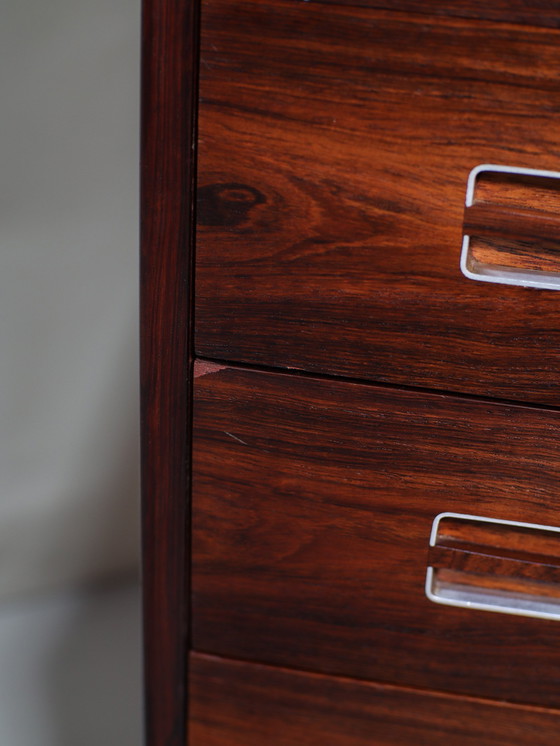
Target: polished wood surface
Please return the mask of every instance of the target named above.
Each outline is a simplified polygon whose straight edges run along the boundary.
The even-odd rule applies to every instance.
[[[560,405],[557,377],[560,355],[559,294],[470,282],[459,273],[466,181],[472,167],[484,162],[558,170],[559,0],[460,0],[454,3],[413,0],[202,0],[201,119],[197,123],[199,3],[194,0],[143,0],[142,263],[142,421],[146,743],[150,746],[185,746],[190,723],[189,746],[471,746],[550,746],[558,742],[558,714],[542,707],[560,707],[559,624],[433,604],[424,595],[425,569],[431,561],[443,583],[483,584],[490,590],[539,594],[554,603],[559,598],[556,548],[545,541],[513,547],[498,533],[448,535],[431,553],[428,544],[433,517],[444,510],[557,525],[558,413],[544,405]],[[483,227],[471,242],[476,260],[500,263],[506,253],[516,267],[555,270],[558,183],[483,174],[477,182],[477,208],[466,213],[467,227]],[[190,629],[190,474],[195,190],[197,198],[197,352],[194,451],[193,635]],[[534,402],[534,408],[481,400],[477,396]],[[253,371],[222,364],[227,360],[264,367]],[[427,388],[460,392],[461,397],[422,392]],[[525,234],[504,221],[504,206]],[[202,651],[245,660],[216,659]]]
[[[146,744],[150,746],[184,746],[186,719],[186,663],[188,635],[188,519],[190,400],[189,382],[192,351],[190,282],[193,239],[193,158],[197,55],[197,3],[189,0],[143,0],[143,14],[141,247],[141,340],[143,569]]]
[[[556,28],[560,27],[560,2],[556,0],[454,0],[450,2],[442,2],[442,0],[314,0],[314,2],[326,3],[334,5],[343,5],[405,11],[433,16],[446,16],[495,20],[510,23],[519,23],[552,27]]]
[[[559,296],[556,292],[474,282],[463,277],[459,269],[466,182],[470,170],[480,162],[556,170],[560,144],[558,71],[560,67],[560,33],[554,30],[358,7],[274,0],[207,0],[203,3],[197,271],[197,352],[204,357],[497,397],[560,404],[558,377],[560,358]],[[506,3],[470,3],[471,7],[506,10]]]
[[[352,383],[207,365],[195,380],[193,476],[193,647],[200,651],[273,664],[479,696],[560,707],[560,627],[557,622],[444,606],[428,601],[424,589],[432,523],[436,515],[445,511],[558,526],[557,494],[560,477],[559,412]],[[551,554],[547,538],[532,542],[533,555]],[[476,527],[470,528],[473,540],[483,541]]]
[[[552,244],[558,253],[560,249],[560,216],[555,213],[520,208],[516,209],[512,208],[506,209],[492,205],[484,204],[477,204],[465,208],[463,230],[465,234],[475,234],[479,236],[499,236],[507,238],[512,238],[517,241],[528,241],[540,245],[548,243]]]
[[[539,585],[534,586],[534,594],[537,595],[537,589],[541,588],[541,583],[550,583],[556,587],[556,595],[560,595],[560,560],[539,556],[532,556],[524,553],[512,556],[501,554],[497,556],[490,551],[482,551],[479,546],[466,544],[461,546],[438,546],[431,548],[428,558],[428,564],[437,568],[444,568],[471,574],[477,576],[477,584],[484,588],[484,578],[488,576],[493,579],[502,576],[515,579],[538,581]]]
[[[556,746],[560,729],[559,713],[527,707],[512,707],[508,705],[354,681],[225,660],[193,653],[191,660],[191,699],[190,746],[369,746]]]

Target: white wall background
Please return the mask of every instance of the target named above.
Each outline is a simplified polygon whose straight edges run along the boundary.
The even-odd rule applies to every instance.
[[[0,599],[74,585],[134,569],[138,554],[137,245],[140,0],[5,0],[0,27],[1,157],[0,180]]]

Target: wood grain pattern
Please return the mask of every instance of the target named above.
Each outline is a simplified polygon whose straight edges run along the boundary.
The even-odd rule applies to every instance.
[[[556,277],[560,272],[560,245],[556,239],[535,240],[534,234],[529,240],[512,239],[510,235],[506,240],[503,236],[492,237],[489,232],[485,238],[475,235],[471,237],[469,244],[469,254],[470,258],[468,264],[471,270],[475,269],[478,273],[482,265],[500,270],[526,270],[543,273],[550,277]]]
[[[482,171],[475,180],[474,196],[475,202],[495,204],[517,208],[523,206],[528,209],[544,211],[557,214],[560,210],[560,179],[557,178],[496,172],[497,171]]]
[[[558,252],[560,245],[560,215],[544,211],[530,210],[522,208],[511,208],[507,209],[488,204],[476,204],[465,208],[463,230],[465,234],[483,236],[498,236],[532,242],[538,245],[549,244],[555,247]]]
[[[422,692],[343,679],[300,673],[258,665],[241,663],[195,654],[191,658],[191,746],[341,746],[521,746],[556,746],[560,729],[560,716],[555,712]]]
[[[513,579],[538,581],[557,585],[556,595],[560,595],[560,562],[544,557],[522,555],[518,556],[509,556],[504,554],[497,556],[488,552],[483,552],[478,545],[463,545],[455,547],[437,546],[430,549],[428,557],[428,564],[436,568],[444,568],[459,572],[470,573],[479,576],[490,576],[493,581],[502,576]],[[482,588],[485,581],[478,579],[478,583]]]
[[[560,404],[557,381],[560,358],[559,296],[556,292],[477,283],[463,277],[458,269],[467,174],[478,163],[494,163],[555,170],[560,146],[559,105],[560,34],[552,30],[311,3],[208,0],[203,5],[197,273],[197,351],[200,356],[497,397]]]
[[[548,529],[486,522],[470,518],[466,519],[452,516],[445,516],[439,521],[434,543],[441,546],[457,547],[467,544],[477,544],[483,551],[499,553],[506,557],[508,553],[512,556],[530,555],[536,557],[547,558],[555,562],[560,556],[560,534]]]
[[[427,600],[424,590],[431,526],[436,514],[446,511],[558,526],[558,485],[560,478],[559,412],[496,404],[306,377],[223,368],[196,379],[194,408],[193,507],[193,647],[200,651],[333,674],[549,706],[560,706],[560,626],[554,622],[441,606]]]
[[[515,23],[530,24],[556,28],[560,27],[560,3],[556,0],[455,0],[451,2],[441,2],[441,0],[312,0],[316,2],[337,5],[394,10],[438,16],[445,16],[483,19]]]
[[[143,570],[145,665],[146,743],[150,746],[184,746],[186,723],[186,665],[188,630],[188,476],[190,410],[189,385],[192,350],[190,279],[192,266],[193,220],[192,215],[194,122],[196,95],[198,4],[189,0],[143,0],[143,22],[141,221],[141,335]]]

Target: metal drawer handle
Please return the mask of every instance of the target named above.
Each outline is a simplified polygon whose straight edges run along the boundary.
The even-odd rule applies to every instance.
[[[560,172],[486,164],[482,164],[472,170],[468,178],[463,229],[463,240],[460,265],[464,275],[470,279],[496,283],[560,290]],[[485,193],[484,185],[492,186]]]
[[[560,619],[560,528],[446,512],[436,516],[432,527],[426,583],[426,595],[430,600],[440,604],[548,619]]]

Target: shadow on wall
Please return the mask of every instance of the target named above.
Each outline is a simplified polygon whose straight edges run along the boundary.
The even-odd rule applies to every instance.
[[[45,596],[0,606],[0,743],[9,746],[138,746],[142,741],[140,607],[140,594],[137,584],[126,583],[107,589]]]
[[[82,600],[60,628],[57,642],[52,646],[49,663],[46,672],[45,690],[50,706],[52,721],[52,746],[138,746],[142,741],[140,651],[139,593],[135,590],[116,590]]]

